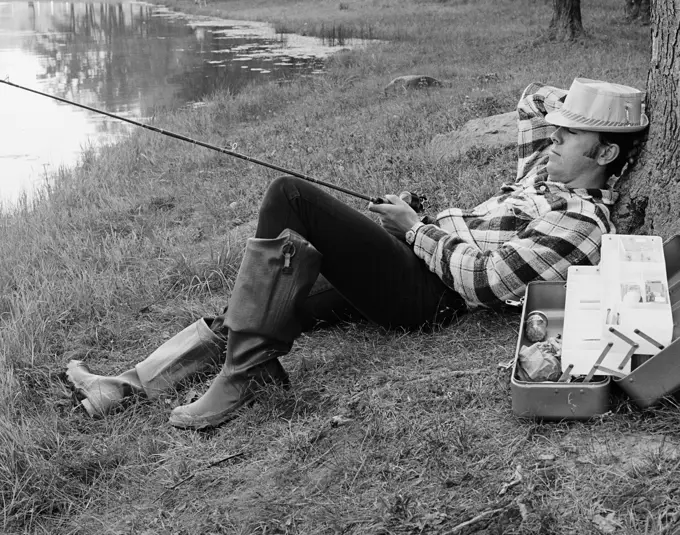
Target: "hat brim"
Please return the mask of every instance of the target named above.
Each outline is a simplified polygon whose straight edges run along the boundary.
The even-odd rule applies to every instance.
[[[612,125],[594,126],[586,124],[567,118],[558,110],[546,114],[545,120],[552,125],[588,131],[599,132],[612,132],[616,133],[623,132],[637,132],[645,129],[649,123],[648,117],[643,113],[641,117],[643,123],[639,125],[628,125],[622,126]]]

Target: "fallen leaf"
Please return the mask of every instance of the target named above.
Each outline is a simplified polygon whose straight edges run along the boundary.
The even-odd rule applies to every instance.
[[[616,513],[612,512],[604,516],[597,514],[593,516],[592,521],[602,533],[615,533],[618,528],[620,527],[620,523],[615,520],[615,514]]]
[[[348,423],[352,421],[352,419],[339,415],[335,416],[333,416],[330,421],[331,425],[331,427],[336,427],[347,424]]]

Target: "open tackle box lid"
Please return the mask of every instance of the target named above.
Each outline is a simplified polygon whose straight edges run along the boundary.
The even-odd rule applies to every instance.
[[[665,260],[673,322],[672,342],[650,358],[645,361],[624,377],[614,379],[614,383],[618,385],[639,407],[644,408],[654,405],[662,398],[675,392],[680,389],[680,235],[676,235],[664,243],[663,247]]]

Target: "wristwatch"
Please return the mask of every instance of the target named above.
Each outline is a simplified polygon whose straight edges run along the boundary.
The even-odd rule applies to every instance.
[[[415,241],[416,234],[419,229],[424,225],[433,224],[437,221],[429,216],[423,216],[418,223],[414,224],[405,234],[406,241],[409,245],[413,245]]]

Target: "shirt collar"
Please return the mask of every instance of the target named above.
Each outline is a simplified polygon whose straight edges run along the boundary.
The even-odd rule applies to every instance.
[[[613,205],[616,201],[619,194],[608,187],[602,189],[592,188],[570,188],[560,182],[555,182],[547,180],[538,180],[524,185],[518,183],[512,184],[504,184],[501,188],[502,191],[533,190],[537,193],[543,195],[547,193],[557,193],[559,192],[577,196],[581,198],[595,202],[600,202],[606,205]]]
[[[549,191],[561,191],[575,195],[585,199],[601,202],[606,205],[613,205],[616,201],[618,197],[618,193],[607,187],[601,189],[597,188],[570,188],[560,182],[554,182],[547,180],[543,183],[549,187]]]

